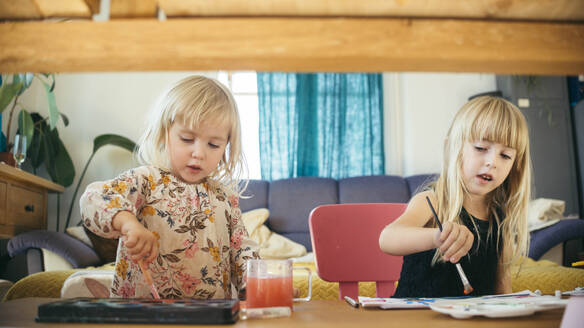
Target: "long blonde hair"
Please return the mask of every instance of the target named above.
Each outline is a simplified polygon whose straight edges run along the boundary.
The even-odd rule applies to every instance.
[[[458,112],[454,118],[445,142],[442,171],[433,188],[437,199],[438,216],[441,220],[461,223],[460,216],[464,198],[467,192],[462,177],[462,150],[465,143],[483,140],[499,143],[516,150],[516,158],[506,180],[490,194],[488,205],[489,217],[493,218],[498,223],[499,227],[497,238],[497,245],[501,244],[511,258],[503,258],[502,263],[508,268],[515,259],[528,254],[529,238],[527,224],[527,211],[531,189],[531,169],[528,128],[525,118],[518,108],[508,101],[501,98],[488,96],[482,96],[473,99],[466,103]],[[490,224],[489,233],[493,230]]]
[[[139,147],[136,152],[138,161],[145,165],[153,165],[170,171],[170,157],[168,153],[168,132],[174,122],[178,121],[195,130],[202,124],[206,122],[227,123],[230,127],[228,135],[228,145],[218,166],[207,178],[208,183],[221,183],[238,195],[240,191],[239,181],[246,167],[241,144],[241,129],[240,120],[236,103],[230,91],[219,82],[211,78],[195,75],[180,80],[163,93],[152,113],[146,128],[139,142]]]

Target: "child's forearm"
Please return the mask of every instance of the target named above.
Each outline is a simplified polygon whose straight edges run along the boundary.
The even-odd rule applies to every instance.
[[[496,288],[495,292],[498,294],[507,294],[512,293],[511,276],[507,269],[505,272],[498,272],[498,275],[496,284]]]
[[[115,230],[120,232],[124,235],[132,225],[136,224],[140,224],[137,219],[135,215],[128,211],[119,211],[112,219],[112,226]]]
[[[380,233],[379,244],[381,250],[392,255],[403,256],[436,248],[438,245],[435,244],[435,238],[439,231],[437,228],[432,228],[416,227],[400,225],[389,225]]]

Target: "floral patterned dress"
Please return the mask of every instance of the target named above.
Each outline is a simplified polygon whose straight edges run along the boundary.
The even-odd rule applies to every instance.
[[[148,267],[161,298],[232,298],[232,284],[238,292],[244,287],[245,260],[259,257],[256,243],[249,239],[241,218],[237,195],[229,194],[224,187],[214,187],[211,183],[190,184],[184,183],[169,172],[150,166],[143,166],[128,171],[113,180],[93,183],[88,186],[80,201],[82,218],[85,226],[98,235],[108,238],[119,238],[121,233],[112,229],[112,219],[115,214],[124,210],[133,213],[144,226],[155,234],[158,240],[159,255]],[[127,298],[151,297],[150,289],[138,265],[131,260],[124,243],[124,239],[120,238],[115,268],[115,275],[110,292],[111,296]]]

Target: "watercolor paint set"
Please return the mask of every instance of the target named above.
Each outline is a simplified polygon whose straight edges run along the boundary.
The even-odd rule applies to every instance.
[[[72,298],[39,305],[36,320],[40,322],[114,323],[139,323],[188,324],[234,324],[238,319],[240,301],[232,299],[214,299],[210,300],[188,299],[132,299],[110,298]]]

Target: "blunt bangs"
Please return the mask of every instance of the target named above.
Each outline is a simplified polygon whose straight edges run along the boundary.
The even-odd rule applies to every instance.
[[[527,134],[527,125],[523,116],[519,110],[513,105],[504,99],[491,97],[486,99],[479,99],[487,101],[477,101],[475,110],[468,113],[475,116],[466,122],[470,122],[470,127],[466,130],[468,133],[465,140],[484,140],[501,144],[514,149],[517,151],[517,158],[521,158],[524,154],[526,150],[528,142],[525,137]]]

